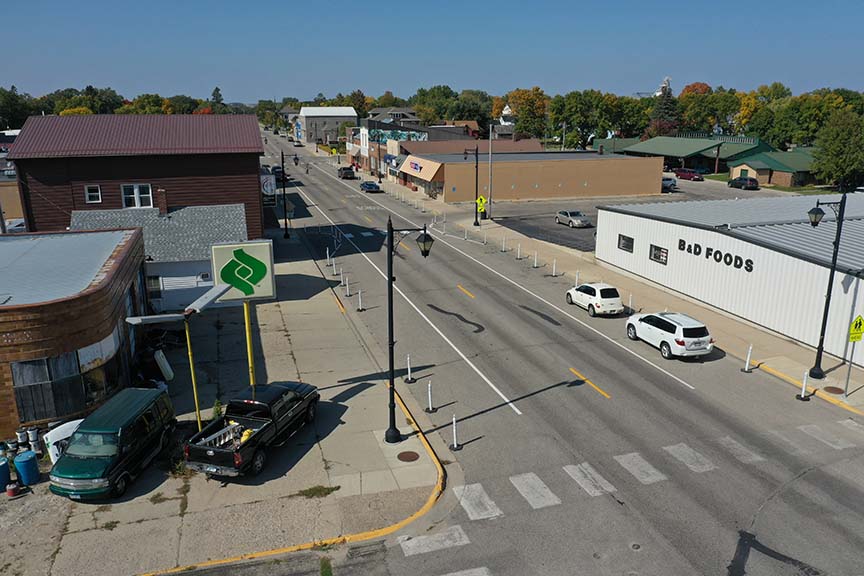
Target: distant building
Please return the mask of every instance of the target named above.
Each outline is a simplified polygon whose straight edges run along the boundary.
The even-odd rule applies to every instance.
[[[0,437],[7,438],[21,425],[42,425],[66,418],[80,417],[129,383],[137,346],[135,330],[124,321],[125,317],[147,313],[147,307],[143,273],[144,247],[142,233],[138,230],[0,235]]]
[[[356,125],[358,116],[354,108],[349,106],[329,106],[315,107],[303,106],[300,111],[294,124],[294,137],[304,143],[322,143],[327,144],[338,141],[344,135],[339,133],[340,128],[346,121]]]
[[[145,278],[151,306],[157,312],[182,310],[214,285],[210,263],[211,246],[218,243],[235,243],[247,240],[243,203],[212,206],[188,206],[162,215],[155,207],[136,210],[100,210],[74,211],[72,215],[71,230],[122,229],[143,228]]]
[[[18,186],[27,228],[31,232],[63,230],[70,226],[71,213],[77,210],[158,208],[163,215],[178,207],[243,203],[245,211],[246,227],[250,239],[263,237],[262,195],[259,174],[259,156],[264,154],[257,118],[251,115],[93,115],[89,116],[33,116],[27,120],[8,157],[16,163]]]
[[[703,170],[707,172],[726,172],[729,162],[741,159],[762,152],[774,151],[771,146],[755,137],[696,134],[684,134],[677,136],[663,136],[652,138],[624,148],[621,152],[628,155],[664,157],[664,162],[670,168],[685,167]]]
[[[755,177],[761,185],[778,185],[788,187],[803,186],[815,182],[815,178],[811,172],[813,160],[813,148],[798,148],[785,152],[779,151],[758,153],[736,160],[729,161],[730,173],[730,178],[743,177]]]
[[[288,125],[292,125],[296,120],[297,116],[299,115],[299,111],[290,105],[286,105],[279,110],[279,115]]]
[[[368,118],[378,122],[389,123],[403,127],[419,126],[423,123],[416,115],[412,108],[402,107],[380,107],[369,110]]]

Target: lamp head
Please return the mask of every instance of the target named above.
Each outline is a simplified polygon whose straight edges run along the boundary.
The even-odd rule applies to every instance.
[[[422,255],[425,259],[429,254],[434,240],[432,236],[426,232],[426,229],[424,225],[424,230],[419,234],[416,240]]]
[[[817,206],[808,211],[808,217],[810,221],[812,227],[818,226],[825,214],[823,210]]]

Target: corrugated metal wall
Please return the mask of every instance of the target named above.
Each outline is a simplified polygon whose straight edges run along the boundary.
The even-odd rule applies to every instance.
[[[601,210],[598,215],[596,255],[597,259],[643,277],[799,341],[815,347],[818,342],[829,269],[716,232]],[[848,326],[858,313],[864,313],[864,288],[856,278],[838,272],[835,279],[825,345],[826,352],[845,357],[849,354]],[[667,250],[667,265],[650,260],[649,255],[651,244]],[[619,233],[633,238],[633,253],[628,252],[618,247]],[[853,361],[864,365],[864,346],[856,346]]]

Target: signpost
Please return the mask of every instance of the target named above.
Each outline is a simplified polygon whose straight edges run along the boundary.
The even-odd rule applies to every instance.
[[[258,299],[271,299],[275,297],[275,284],[273,254],[273,246],[271,240],[213,245],[211,249],[212,268],[219,281],[232,287],[217,301],[222,302],[243,301],[250,386],[255,386],[254,358],[252,345],[250,301]]]
[[[484,196],[480,195],[476,200],[478,213],[485,213],[486,209],[485,207],[487,202],[486,198]]]
[[[862,340],[862,336],[864,336],[864,318],[860,314],[851,322],[849,329],[849,341],[852,345],[848,360],[847,375],[845,383],[843,398],[847,399],[854,355],[855,345],[858,342]]]

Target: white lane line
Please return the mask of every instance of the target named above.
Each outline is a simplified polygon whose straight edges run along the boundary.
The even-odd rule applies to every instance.
[[[640,482],[644,485],[648,485],[665,480],[668,478],[649,463],[638,453],[631,453],[613,457],[617,462]]]
[[[798,426],[797,429],[827,445],[828,446],[836,450],[840,450],[848,448],[853,448],[857,445],[853,443],[838,437],[824,430],[817,425],[811,425],[806,425]]]
[[[394,289],[423,319],[462,359],[516,414],[521,415],[522,413],[484,373],[480,371],[472,361],[438,328],[420,309],[413,301],[408,298],[398,285],[394,285]],[[331,224],[338,229],[339,227],[308,195],[302,188],[299,192],[306,199],[310,206],[314,206]],[[387,276],[354,242],[349,240],[360,255],[386,280]]]
[[[483,568],[478,568],[449,573],[442,576],[491,576],[492,573],[485,567],[481,567]]]
[[[458,248],[440,235],[435,239],[482,267],[525,292],[570,319],[631,355],[641,360],[655,369],[690,389],[695,391],[695,387],[670,372],[625,346],[619,342],[539,295]],[[419,225],[383,204],[372,198],[368,198],[387,211],[416,227],[420,227]],[[348,185],[321,169],[322,173],[343,185]],[[437,231],[430,228],[426,232],[430,234]]]
[[[405,536],[401,536],[397,538],[404,555],[407,557],[470,544],[470,541],[462,528],[458,524],[447,528],[439,533],[415,537]]]
[[[561,500],[557,497],[537,475],[533,473],[527,473],[518,475],[511,476],[510,481],[533,509],[538,509],[561,504]]]
[[[366,231],[367,232],[361,232],[361,236],[366,237],[371,237],[375,234],[374,233]]]
[[[848,429],[854,431],[858,433],[864,434],[864,426],[853,420],[849,419],[844,419],[837,422],[842,425]]]
[[[754,463],[764,461],[763,457],[735,440],[729,436],[725,436],[716,440],[722,446],[734,457],[742,463]]]
[[[502,515],[502,512],[486,493],[481,484],[477,483],[463,486],[454,486],[453,490],[461,505],[468,515],[471,520],[481,520],[494,518]]]
[[[712,462],[696,451],[684,443],[664,447],[663,449],[694,472],[701,473],[716,469],[716,467]]]
[[[563,467],[564,471],[574,479],[586,493],[593,497],[599,496],[605,493],[615,492],[616,488],[604,478],[589,464],[586,462],[578,465],[568,465]]]

